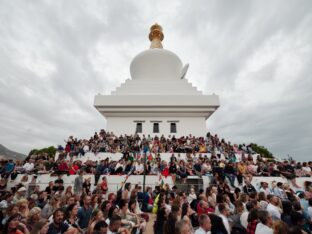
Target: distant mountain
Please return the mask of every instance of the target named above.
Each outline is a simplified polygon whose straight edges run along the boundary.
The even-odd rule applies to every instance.
[[[7,159],[20,160],[24,160],[27,156],[23,154],[16,152],[10,150],[1,144],[0,145],[0,159]]]

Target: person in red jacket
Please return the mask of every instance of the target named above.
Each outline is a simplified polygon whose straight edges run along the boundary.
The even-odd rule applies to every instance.
[[[169,176],[170,172],[169,174],[169,169],[167,163],[165,161],[164,165],[164,168],[161,172],[162,175],[166,177]]]
[[[66,161],[64,160],[62,160],[58,167],[58,170],[62,172],[68,172],[69,171],[69,167]]]
[[[70,164],[69,171],[70,176],[71,175],[75,175],[78,170],[79,170],[79,166],[75,163],[74,162],[71,166]]]

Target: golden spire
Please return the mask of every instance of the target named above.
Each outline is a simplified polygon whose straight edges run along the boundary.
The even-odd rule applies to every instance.
[[[164,35],[162,31],[162,27],[156,23],[155,24],[151,26],[150,30],[149,39],[151,41],[151,45],[150,47],[151,49],[156,48],[163,48],[161,41],[164,39]]]

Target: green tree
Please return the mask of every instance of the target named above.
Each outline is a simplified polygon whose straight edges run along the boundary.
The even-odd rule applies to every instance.
[[[33,155],[37,155],[44,154],[44,153],[48,155],[50,157],[54,157],[57,150],[54,146],[49,146],[51,147],[48,147],[40,149],[33,149],[29,152],[28,157],[32,156]]]
[[[259,154],[263,157],[272,159],[274,158],[272,153],[266,148],[263,146],[258,146],[257,144],[253,143],[250,144],[250,145],[253,151]]]

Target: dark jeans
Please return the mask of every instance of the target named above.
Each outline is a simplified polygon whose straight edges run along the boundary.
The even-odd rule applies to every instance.
[[[102,175],[99,173],[95,173],[95,181],[94,185],[97,185],[100,177]]]
[[[234,187],[235,187],[235,183],[234,185],[236,176],[233,174],[225,174],[225,175],[230,181],[231,186]]]
[[[241,174],[237,174],[237,179],[239,184],[242,184],[243,182],[243,175]]]

